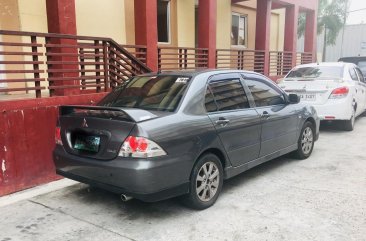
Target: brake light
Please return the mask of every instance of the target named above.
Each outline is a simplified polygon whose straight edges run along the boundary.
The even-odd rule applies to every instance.
[[[166,155],[166,153],[159,145],[152,141],[146,138],[142,137],[128,136],[123,143],[119,153],[119,156],[126,157],[137,157],[141,158],[154,157]]]
[[[343,98],[347,96],[349,92],[349,88],[347,87],[339,87],[341,88],[337,88],[333,90],[329,98],[332,99],[338,99]]]
[[[59,145],[64,145],[62,144],[61,135],[61,130],[59,126],[58,125],[55,129],[55,143]]]

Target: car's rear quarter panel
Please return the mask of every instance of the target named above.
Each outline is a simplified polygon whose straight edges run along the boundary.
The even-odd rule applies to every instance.
[[[188,156],[179,163],[176,164],[180,166],[173,173],[168,171],[166,181],[171,180],[169,176],[179,177],[180,181],[188,181],[194,164],[200,155],[206,150],[214,148],[220,150],[226,158],[226,154],[223,150],[222,144],[217,136],[215,129],[207,115],[187,115],[181,113],[157,119],[139,123],[131,133],[138,132],[140,128],[145,133],[146,137],[157,143],[166,151],[169,158],[178,158],[184,156]]]

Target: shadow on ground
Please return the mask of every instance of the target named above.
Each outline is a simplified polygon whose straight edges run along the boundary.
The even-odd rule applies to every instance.
[[[344,123],[341,121],[321,121],[320,127],[320,131],[322,132],[331,133],[337,133],[337,132],[341,133],[345,132],[347,133],[348,131],[343,130]],[[366,117],[366,112],[364,112],[364,113],[357,117],[355,121],[355,126],[357,125],[360,120]]]
[[[182,197],[178,197],[153,203],[149,203],[134,199],[126,202],[122,202],[119,195],[97,188],[82,184],[77,184],[68,188],[67,192],[60,191],[57,197],[59,199],[63,199],[64,206],[60,205],[57,209],[62,210],[67,209],[67,213],[77,211],[72,209],[82,206],[90,207],[91,210],[105,210],[107,215],[110,213],[118,213],[124,220],[131,221],[139,219],[145,219],[151,221],[155,219],[168,218],[171,216],[187,215],[187,211],[189,208],[185,206]],[[299,161],[288,155],[275,159],[249,170],[235,177],[225,181],[220,198],[223,198],[231,192],[235,192],[235,189],[254,179],[276,170],[282,166],[294,161]],[[34,200],[46,205],[47,200],[49,197],[45,199],[42,198]]]

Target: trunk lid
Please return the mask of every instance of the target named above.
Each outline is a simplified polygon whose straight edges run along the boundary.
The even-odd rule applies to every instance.
[[[65,149],[68,153],[79,156],[93,158],[101,160],[108,160],[116,158],[123,142],[128,136],[136,124],[136,123],[159,117],[160,116],[147,110],[110,107],[88,106],[60,106],[59,122],[61,129],[61,138]]]
[[[287,92],[288,94],[292,93],[296,94],[300,96],[302,102],[305,102],[311,104],[324,104],[328,99],[333,90],[344,85],[341,84],[344,82],[342,79],[293,79],[289,80],[283,79],[285,80],[278,85]]]

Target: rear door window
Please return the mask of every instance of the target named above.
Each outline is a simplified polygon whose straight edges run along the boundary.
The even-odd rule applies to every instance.
[[[356,70],[354,68],[350,68],[349,72],[352,79],[352,80],[357,81],[359,80],[357,74],[356,75]]]
[[[366,81],[363,74],[359,68],[356,68],[356,71],[359,77],[360,81],[365,83]]]
[[[104,98],[98,105],[102,106],[136,108],[148,110],[165,111],[171,112],[176,110],[184,94],[190,79],[189,77],[170,75],[161,75],[157,76],[143,76],[135,77],[126,82]]]
[[[249,89],[254,99],[254,101],[257,107],[259,107],[277,105],[285,104],[287,102],[286,101],[282,92],[277,88],[271,84],[264,80],[259,79],[247,79],[246,77],[245,82]]]
[[[357,64],[364,76],[366,75],[366,61],[359,61],[358,64]]]
[[[209,83],[206,93],[205,104],[207,112],[231,110],[249,108],[249,102],[242,85],[239,76],[235,78],[227,78],[223,77],[223,79],[217,78]]]

